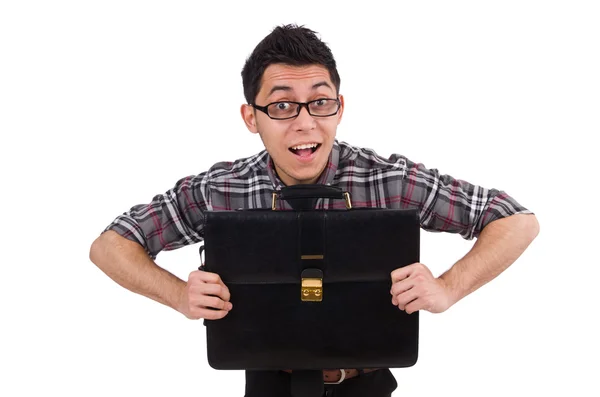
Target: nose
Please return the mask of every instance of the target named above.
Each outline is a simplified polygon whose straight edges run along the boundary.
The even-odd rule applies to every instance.
[[[295,119],[294,128],[299,131],[314,129],[315,121],[314,117],[309,114],[308,109],[306,103],[300,107],[300,112]]]

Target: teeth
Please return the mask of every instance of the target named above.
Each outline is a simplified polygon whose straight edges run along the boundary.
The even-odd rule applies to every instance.
[[[292,147],[293,150],[305,149],[309,149],[314,148],[319,144],[315,143],[312,143],[310,144],[304,144]]]

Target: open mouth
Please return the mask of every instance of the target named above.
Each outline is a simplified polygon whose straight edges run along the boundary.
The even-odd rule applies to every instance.
[[[294,154],[300,157],[309,157],[318,150],[321,146],[321,144],[314,143],[312,144],[304,144],[289,148],[288,150]]]

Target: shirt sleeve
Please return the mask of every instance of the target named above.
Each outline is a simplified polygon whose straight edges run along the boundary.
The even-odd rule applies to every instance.
[[[189,176],[178,181],[174,187],[163,194],[155,196],[149,204],[135,205],[128,211],[117,217],[104,231],[113,230],[122,236],[141,245],[154,260],[161,250],[173,250],[183,246],[203,241],[204,214],[207,208],[208,197],[207,172],[196,176]]]
[[[449,176],[440,174],[437,169],[428,169],[422,164],[418,164],[404,158],[406,165],[405,186],[403,196],[403,203],[416,206],[420,209],[420,220],[422,229],[430,231],[457,233],[468,240],[478,237],[485,226],[495,220],[516,214],[534,214],[531,211],[521,205],[513,198],[505,192],[500,190],[481,187]]]

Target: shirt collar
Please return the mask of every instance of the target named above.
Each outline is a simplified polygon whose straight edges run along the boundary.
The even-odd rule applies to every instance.
[[[333,146],[326,166],[317,183],[319,184],[330,185],[333,183],[334,177],[337,171],[339,162],[340,148],[338,141],[334,140]],[[275,190],[279,190],[286,185],[284,184],[280,179],[276,172],[271,156],[267,153],[267,172]]]

